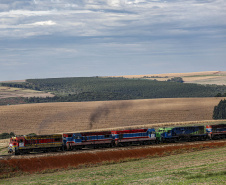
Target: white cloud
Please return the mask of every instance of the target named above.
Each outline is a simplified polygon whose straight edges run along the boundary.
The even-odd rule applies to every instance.
[[[40,26],[49,26],[56,25],[56,23],[50,20],[48,21],[46,21],[36,22],[29,25]]]

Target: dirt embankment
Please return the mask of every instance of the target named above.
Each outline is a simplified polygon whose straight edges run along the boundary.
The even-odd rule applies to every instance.
[[[127,149],[125,148],[117,150],[97,151],[93,151],[82,153],[76,153],[64,155],[57,155],[41,157],[35,157],[27,158],[29,157],[11,159],[5,160],[0,160],[0,176],[5,177],[11,174],[25,172],[31,173],[51,170],[64,169],[72,167],[78,167],[87,165],[91,165],[101,163],[126,161],[127,160],[143,158],[148,157],[158,157],[167,155],[174,154],[189,152],[211,148],[222,147],[226,146],[226,140],[223,141],[211,142],[183,144],[179,144],[166,146],[144,147],[145,148]]]

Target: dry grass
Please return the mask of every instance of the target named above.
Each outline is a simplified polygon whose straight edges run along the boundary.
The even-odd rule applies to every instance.
[[[1,121],[0,128],[1,132],[13,132],[17,134],[27,134],[31,133],[42,134],[68,132],[95,129],[102,129],[107,128],[141,126],[143,127],[149,124],[153,126],[166,126],[174,124],[189,124],[193,124],[199,122],[203,122],[203,120],[212,120],[212,115],[214,107],[218,104],[221,98],[177,98],[175,99],[160,99],[138,100],[112,101],[87,102],[53,103],[33,104],[29,104],[5,106],[0,106],[0,113]]]
[[[207,71],[203,72],[198,72],[182,73],[171,73],[157,74],[153,74],[137,75],[125,75],[122,77],[129,78],[140,78],[144,76],[149,76],[147,77],[155,76],[162,77],[166,77],[166,76],[171,78],[174,77],[178,77],[193,76],[214,75],[220,72],[218,71]]]
[[[0,148],[3,147],[7,147],[9,142],[9,139],[0,139]]]
[[[53,97],[54,95],[52,94],[39,91],[32,90],[28,89],[16,88],[0,86],[0,98],[4,98],[17,97],[45,97],[50,96],[48,97]]]
[[[149,77],[148,80],[151,77],[155,77],[157,76],[162,78],[151,78],[152,80],[155,79],[159,81],[165,81],[174,77],[182,77],[185,82],[185,83],[189,83],[208,84],[213,84],[222,85],[226,85],[226,72],[222,71],[207,71],[203,72],[199,72],[183,73],[174,73],[156,74],[137,75],[125,75],[120,77],[131,78],[143,78],[144,76]]]

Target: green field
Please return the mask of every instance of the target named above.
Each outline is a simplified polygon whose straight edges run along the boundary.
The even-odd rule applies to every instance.
[[[105,164],[101,166],[83,167],[80,169],[72,169],[63,171],[43,173],[42,174],[22,175],[21,176],[8,179],[4,179],[0,180],[0,184],[76,184],[226,184],[226,147],[206,150],[163,157],[157,157],[140,160],[136,160],[112,164]]]

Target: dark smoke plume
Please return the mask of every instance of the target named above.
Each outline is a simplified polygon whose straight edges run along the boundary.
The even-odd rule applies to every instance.
[[[118,103],[120,104],[111,105],[113,104],[109,105],[111,104],[108,105],[106,104],[102,106],[100,106],[95,110],[94,111],[90,116],[90,122],[89,125],[91,130],[93,127],[93,123],[98,122],[101,118],[106,117],[111,113],[121,109],[125,109],[131,106],[131,103]]]

